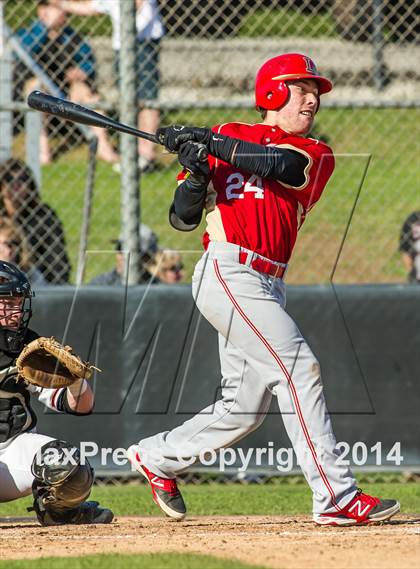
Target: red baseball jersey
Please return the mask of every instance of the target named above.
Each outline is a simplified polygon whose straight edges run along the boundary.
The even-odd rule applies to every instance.
[[[203,237],[203,244],[206,249],[210,241],[222,241],[237,244],[277,262],[288,263],[297,237],[297,232],[304,220],[307,213],[319,199],[326,184],[334,169],[334,159],[332,151],[327,145],[316,139],[290,135],[278,127],[264,124],[226,123],[212,128],[214,132],[260,144],[292,149],[304,154],[309,160],[305,173],[305,183],[299,187],[293,187],[281,182],[246,173],[219,159],[209,156],[211,175],[205,207],[207,227]],[[181,182],[185,175],[183,171],[178,177]]]

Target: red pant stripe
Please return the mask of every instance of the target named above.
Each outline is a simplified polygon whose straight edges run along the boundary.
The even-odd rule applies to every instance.
[[[275,351],[261,333],[249,319],[239,305],[230,291],[220,272],[217,260],[214,258],[213,263],[217,277],[231,301],[241,316],[244,320],[267,348],[276,361],[283,372],[287,380],[292,393],[295,406],[304,435],[320,475],[330,494],[334,506],[339,512],[341,509],[337,504],[335,494],[321,465],[318,460],[315,448],[310,436],[304,420],[297,392],[291,377],[288,372],[285,366]]]

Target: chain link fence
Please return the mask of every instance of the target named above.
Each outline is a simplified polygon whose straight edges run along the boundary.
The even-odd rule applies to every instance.
[[[289,283],[316,283],[329,281],[350,283],[406,281],[416,249],[415,243],[405,258],[399,242],[405,219],[419,209],[419,135],[420,79],[419,6],[414,0],[321,0],[269,0],[166,0],[159,3],[143,0],[143,20],[152,15],[144,29],[138,66],[144,130],[154,130],[158,124],[182,123],[206,126],[231,121],[258,122],[259,117],[253,109],[253,84],[257,68],[268,58],[286,51],[303,52],[314,59],[323,73],[334,81],[335,89],[323,98],[314,134],[330,143],[337,157],[336,171],[323,197],[304,223],[287,279]],[[118,59],[112,21],[106,12],[115,0],[62,2],[2,0],[4,26],[0,46],[0,112],[1,214],[18,224],[20,248],[27,247],[43,280],[52,283],[86,281],[115,267],[114,240],[120,236],[120,148],[118,135],[74,125],[27,110],[25,95],[35,87],[68,97],[118,118],[120,95],[118,88]],[[174,156],[165,154],[160,148],[140,147],[141,219],[159,236],[159,244],[182,252],[186,283],[201,252],[201,231],[183,234],[170,229],[166,214],[176,183],[177,164]],[[81,234],[86,239],[88,252],[82,276],[79,271]],[[95,169],[89,147],[94,136],[99,136]],[[75,5],[86,7],[86,15],[76,15],[62,9],[75,11]],[[88,201],[89,217],[83,216]]]
[[[286,475],[275,474],[271,471],[255,471],[251,473],[243,473],[235,471],[228,473],[213,473],[196,471],[192,472],[183,473],[177,476],[177,482],[181,485],[188,484],[201,485],[232,484],[238,484],[247,485],[251,484],[266,485],[289,485],[294,486],[307,484],[303,475],[293,473]],[[385,483],[418,483],[420,479],[419,473],[407,471],[405,472],[374,472],[365,471],[357,473],[358,483],[362,485],[370,483],[378,484]],[[95,485],[100,486],[143,485],[147,484],[146,480],[137,473],[133,472],[113,476],[108,473],[103,473],[97,472],[95,478]]]

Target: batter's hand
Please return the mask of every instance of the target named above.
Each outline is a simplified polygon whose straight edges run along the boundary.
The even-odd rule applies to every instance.
[[[178,151],[178,159],[181,165],[192,174],[197,181],[208,183],[210,177],[210,170],[207,158],[204,162],[202,158],[203,151],[206,152],[206,148],[204,144],[197,142],[185,142],[180,147]]]
[[[156,135],[160,143],[170,152],[178,152],[182,144],[189,142],[197,142],[206,145],[210,139],[212,133],[211,129],[195,127],[188,127],[180,125],[172,125],[168,127],[159,128],[156,133]]]

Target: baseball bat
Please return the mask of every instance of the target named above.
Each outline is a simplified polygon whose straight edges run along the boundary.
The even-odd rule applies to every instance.
[[[60,98],[49,95],[37,90],[30,93],[27,100],[28,105],[35,110],[56,116],[69,121],[81,124],[103,128],[107,128],[133,135],[137,137],[142,138],[157,144],[162,144],[155,134],[149,133],[119,122],[94,111],[88,108],[65,99]],[[208,153],[203,147],[199,153],[199,161],[206,161]]]
[[[155,143],[160,143],[155,135],[124,124],[107,117],[88,108],[65,99],[58,98],[39,91],[32,91],[28,97],[27,102],[30,107],[36,110],[59,117],[72,122],[103,128],[109,128],[145,139]]]

